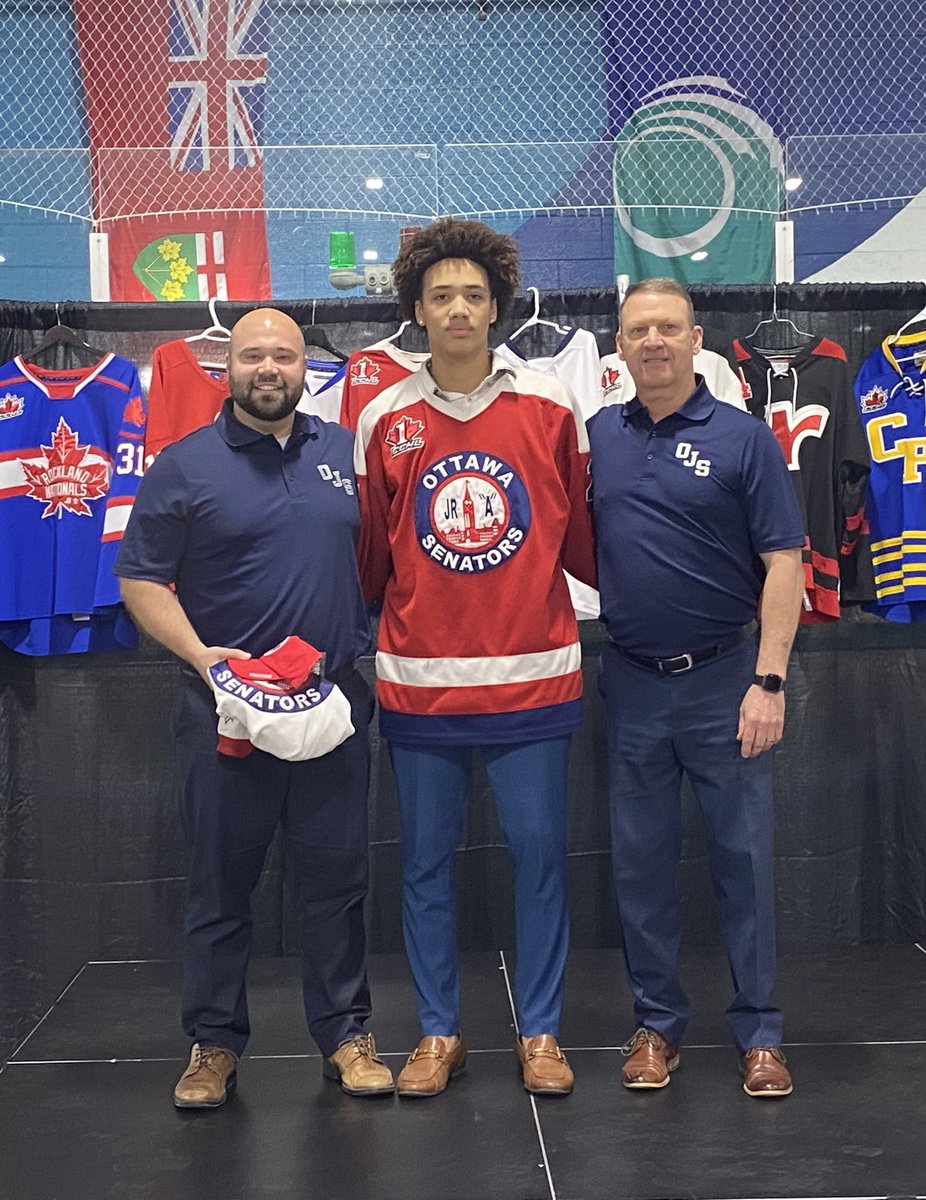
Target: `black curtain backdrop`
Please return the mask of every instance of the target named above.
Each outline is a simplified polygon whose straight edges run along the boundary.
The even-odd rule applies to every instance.
[[[86,960],[174,958],[179,952],[187,854],[173,808],[168,717],[178,667],[170,655],[146,640],[138,652],[31,659],[0,648],[0,1063],[42,1015]],[[776,754],[778,940],[784,946],[920,940],[926,933],[926,626],[897,626],[849,609],[838,624],[800,629],[790,670],[786,735]],[[776,308],[803,329],[831,337],[847,350],[851,375],[874,346],[924,305],[926,287],[899,284],[750,287],[695,289],[692,295],[710,347],[721,350]],[[572,748],[570,868],[573,946],[613,947],[621,941],[610,879],[606,765],[602,712],[595,682],[603,632],[595,621],[582,626],[586,688],[585,720]],[[37,343],[43,331],[61,319],[95,346],[134,358],[145,373],[155,344],[211,324],[205,305],[0,304],[0,362]],[[513,946],[511,871],[484,774],[479,766],[458,864],[460,946],[466,950]],[[372,728],[370,951],[401,951],[399,900],[400,856],[392,779],[374,724]],[[333,344],[349,352],[396,330],[395,304],[386,299],[280,302],[303,326],[322,325]],[[719,937],[703,834],[693,800],[685,796],[686,829],[680,874],[688,942],[714,945]],[[254,954],[293,953],[284,864],[274,847],[254,898]],[[615,293],[597,290],[544,293],[542,316],[593,330],[604,353],[613,349]],[[500,338],[529,316],[533,301],[522,295]],[[220,303],[218,313],[229,326],[249,306]],[[372,660],[362,666],[372,681]]]

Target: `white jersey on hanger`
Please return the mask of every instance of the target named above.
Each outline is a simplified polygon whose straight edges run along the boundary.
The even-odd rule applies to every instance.
[[[337,423],[339,419],[347,362],[308,359],[302,397],[297,405],[297,411],[315,415],[326,421]]]
[[[525,354],[516,342],[506,341],[494,351],[505,363],[517,369],[526,367],[555,377],[565,384],[578,402],[584,420],[588,420],[601,406],[599,382],[599,358],[596,337],[586,329],[571,328],[550,355],[536,356]]]
[[[592,332],[572,327],[551,355],[536,357],[524,357],[516,343],[506,342],[496,349],[495,355],[516,369],[527,367],[555,377],[565,384],[578,402],[582,418],[587,421],[601,406],[599,383],[599,362],[597,341]],[[598,591],[564,571],[577,620],[597,619],[600,611]]]
[[[694,356],[694,372],[703,376],[711,393],[718,399],[746,411],[742,384],[724,357],[712,351],[703,349]],[[616,353],[603,356],[600,361],[601,406],[629,402],[636,394],[635,383],[624,360]]]

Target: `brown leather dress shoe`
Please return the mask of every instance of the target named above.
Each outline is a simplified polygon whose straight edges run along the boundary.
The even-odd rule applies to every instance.
[[[326,1077],[338,1080],[343,1091],[352,1096],[372,1096],[390,1094],[394,1091],[395,1086],[391,1072],[386,1064],[378,1057],[373,1036],[369,1034],[361,1034],[343,1042],[330,1057],[323,1062],[322,1072]]]
[[[758,1098],[780,1098],[791,1094],[793,1090],[792,1078],[786,1066],[786,1059],[779,1046],[770,1047],[755,1047],[748,1050],[741,1060],[741,1070],[744,1077],[743,1089],[748,1095]]]
[[[444,1048],[443,1039],[435,1036],[427,1036],[422,1038],[398,1076],[396,1088],[399,1097],[420,1098],[434,1096],[445,1090],[451,1078],[463,1071],[466,1065],[467,1051],[461,1038],[450,1050]]]
[[[624,1087],[630,1089],[655,1089],[665,1087],[670,1081],[670,1073],[679,1066],[679,1056],[677,1048],[669,1045],[659,1033],[641,1026],[620,1051],[629,1058],[622,1070],[622,1082]]]
[[[225,1103],[228,1092],[235,1084],[237,1058],[230,1050],[212,1046],[202,1046],[198,1043],[193,1045],[189,1064],[177,1083],[173,1095],[174,1105],[179,1108],[215,1108]]]
[[[554,1036],[547,1034],[540,1034],[524,1040],[517,1038],[516,1047],[525,1089],[534,1094],[549,1095],[567,1095],[573,1090],[574,1076]]]

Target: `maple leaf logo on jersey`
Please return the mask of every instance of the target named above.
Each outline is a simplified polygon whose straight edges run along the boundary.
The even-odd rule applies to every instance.
[[[126,404],[122,418],[123,422],[140,427],[145,425],[146,421],[146,416],[142,402],[140,397],[135,397]]]
[[[21,415],[24,410],[24,398],[11,393],[8,393],[0,397],[0,420],[9,419]]]
[[[351,363],[349,383],[353,385],[378,385],[380,377],[380,366],[373,358],[363,356]]]
[[[108,484],[108,476],[105,464],[88,458],[89,444],[81,445],[78,437],[61,417],[52,438],[52,446],[40,446],[45,455],[45,461],[21,462],[29,490],[27,495],[47,505],[42,518],[67,510],[79,515],[92,516],[92,511],[86,502],[105,496]]]
[[[620,393],[623,389],[623,378],[619,369],[609,366],[602,371],[600,387],[604,396],[609,397],[613,393]]]
[[[881,410],[887,407],[889,396],[885,389],[875,386],[872,390],[864,394],[860,399],[859,404],[860,410],[863,415]]]
[[[424,446],[424,439],[421,435],[425,432],[425,426],[423,422],[415,418],[403,415],[388,429],[384,439],[391,449],[391,457],[414,450]]]

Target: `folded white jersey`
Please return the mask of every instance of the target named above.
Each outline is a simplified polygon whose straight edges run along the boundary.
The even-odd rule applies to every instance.
[[[245,757],[256,747],[285,761],[301,761],[326,755],[353,734],[350,703],[337,685],[310,671],[320,655],[306,643],[291,637],[260,659],[224,660],[209,668],[209,678],[215,697],[218,716],[218,751],[233,757]],[[266,670],[266,664],[274,662],[274,654],[284,649],[288,670],[280,673]],[[290,671],[294,653],[301,653],[303,645],[307,671]],[[292,686],[293,679],[299,679],[298,686]]]

